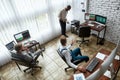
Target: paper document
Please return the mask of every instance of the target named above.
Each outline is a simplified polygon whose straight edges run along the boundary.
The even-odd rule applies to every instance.
[[[96,58],[98,58],[102,60],[104,60],[104,59],[106,55],[102,53],[98,52],[96,56]]]
[[[107,78],[111,78],[111,72],[107,70],[104,74],[104,76],[109,77]]]
[[[116,55],[114,59],[119,60],[120,60],[120,56],[118,55]]]
[[[74,80],[85,80],[84,74],[82,73],[78,74],[74,74]]]

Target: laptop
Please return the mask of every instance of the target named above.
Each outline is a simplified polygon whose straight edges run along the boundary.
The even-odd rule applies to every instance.
[[[14,49],[14,47],[16,43],[13,41],[11,41],[11,42],[5,45],[6,46],[8,50],[13,51]]]

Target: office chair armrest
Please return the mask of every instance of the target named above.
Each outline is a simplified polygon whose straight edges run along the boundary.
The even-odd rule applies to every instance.
[[[13,58],[12,56],[11,60],[17,61],[21,61],[21,60],[17,58]]]
[[[20,62],[21,64],[21,62],[26,64],[29,65],[30,65],[31,62],[26,61],[24,60],[20,60],[22,59],[12,57],[11,60],[15,61],[16,62]]]
[[[78,59],[80,60],[71,61],[76,65],[82,62],[84,60]]]

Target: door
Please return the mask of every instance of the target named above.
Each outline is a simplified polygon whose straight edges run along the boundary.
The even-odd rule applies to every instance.
[[[81,24],[82,23],[86,20],[84,20],[84,15],[87,9],[87,0],[73,0],[73,13],[74,19],[79,20]]]

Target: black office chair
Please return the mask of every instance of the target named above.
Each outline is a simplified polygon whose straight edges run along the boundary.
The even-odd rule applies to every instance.
[[[66,61],[65,57],[64,56],[60,51],[60,49],[57,49],[57,51],[59,55],[64,61],[64,62],[69,66],[65,68],[65,72],[67,72],[67,68],[68,69],[72,67],[70,66],[69,65]],[[78,60],[73,61],[75,60],[71,60],[72,63],[76,65],[82,62],[83,61],[85,61],[80,59]],[[74,71],[75,73],[75,68]],[[81,54],[81,56],[82,56],[82,55]]]
[[[25,72],[30,69],[32,69],[31,71],[31,75],[33,75],[33,69],[35,68],[40,68],[41,70],[42,67],[37,65],[38,63],[38,61],[32,61],[30,62],[26,60],[22,57],[25,57],[23,55],[19,55],[12,51],[11,52],[11,60],[13,60],[16,64],[20,71],[22,71],[21,69],[19,65],[21,65],[27,67],[29,68],[27,68],[24,70],[22,70]]]
[[[80,25],[80,21],[76,20],[72,20],[74,21],[71,21],[71,27],[73,25],[74,26],[76,27],[72,27],[71,28],[71,32],[77,34],[79,33],[77,32]]]
[[[90,41],[88,40],[83,39],[86,37],[90,37],[91,29],[92,28],[85,26],[87,27],[80,27],[79,30],[79,37],[83,38],[82,39],[81,41],[79,40],[76,42],[81,42],[79,46],[81,46],[81,44],[88,42]],[[87,43],[87,45],[88,45],[88,44]]]

